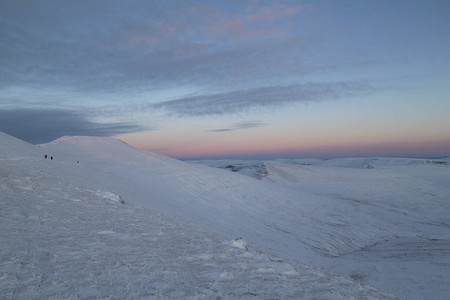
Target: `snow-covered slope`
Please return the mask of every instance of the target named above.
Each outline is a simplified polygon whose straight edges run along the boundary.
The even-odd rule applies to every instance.
[[[323,266],[337,273],[346,274],[377,286],[382,286],[409,299],[423,299],[430,295],[437,299],[446,298],[450,292],[448,279],[450,274],[450,166],[442,164],[433,164],[425,163],[421,160],[400,159],[395,164],[390,158],[383,161],[373,169],[350,168],[343,162],[358,161],[358,159],[339,160],[344,167],[331,167],[303,166],[271,162],[265,163],[268,175],[261,180],[276,183],[290,189],[332,198],[339,202],[337,206],[326,209],[329,213],[342,221],[334,225],[349,229],[349,233],[354,230],[363,232],[372,227],[384,228],[391,236],[381,240],[373,240],[373,244],[345,254],[337,259],[323,259],[313,263],[317,266]],[[353,237],[348,234],[343,236],[343,242]]]
[[[312,233],[338,249],[349,248],[368,237],[372,244],[346,252],[337,252],[337,258],[298,258],[303,261],[332,270],[337,273],[347,275],[361,281],[383,287],[410,299],[422,299],[430,295],[436,298],[443,298],[450,293],[448,279],[450,275],[450,217],[450,168],[448,158],[439,159],[379,158],[344,158],[328,160],[281,160],[290,164],[277,161],[259,163],[260,169],[249,175],[300,193],[309,192],[310,196],[303,199],[304,209],[309,217],[315,216],[329,225],[325,232],[332,236],[326,236],[323,229],[316,226]],[[315,201],[314,194],[331,199],[328,206],[321,205],[319,210],[325,212],[332,217],[333,222],[307,207],[308,203]],[[232,161],[202,162],[215,167],[234,165]],[[237,161],[241,169],[253,170],[254,162]],[[373,234],[384,232],[388,234],[383,238],[378,238]],[[305,238],[306,232],[296,233]]]
[[[242,237],[254,248],[274,253],[285,260],[306,263],[332,270],[358,283],[368,283],[411,299],[421,299],[428,295],[439,298],[449,293],[449,220],[446,213],[449,209],[449,168],[445,165],[420,165],[369,169],[303,166],[275,162],[262,164],[266,176],[259,180],[224,170],[186,163],[133,148],[118,140],[107,138],[77,137],[65,137],[39,147],[39,162],[43,168],[58,167],[54,170],[46,170],[53,178],[64,179],[67,186],[76,185],[93,192],[95,199],[109,199],[118,205],[121,199],[138,210],[155,211],[219,235],[227,241]],[[43,153],[54,156],[54,161],[43,161]]]
[[[0,131],[0,159],[20,159],[24,158],[27,159],[33,157],[43,157],[42,152],[36,147],[30,144],[18,139],[11,136]]]
[[[103,163],[94,164],[94,155],[77,163],[72,161],[70,154],[63,161],[59,151],[43,151],[55,156],[53,161],[41,158],[39,148],[33,149],[23,144],[30,157],[17,156],[3,150],[9,147],[3,146],[0,161],[0,185],[1,189],[0,206],[0,299],[87,299],[121,298],[176,299],[246,298],[259,299],[290,298],[319,298],[338,299],[361,298],[388,299],[396,297],[386,292],[284,258],[258,250],[253,244],[239,238],[230,239],[213,233],[178,218],[135,204],[133,200],[116,193],[127,185],[130,181],[116,182],[115,189],[101,184],[102,179],[95,176],[115,176],[99,170]],[[80,142],[90,143],[93,148],[118,151],[116,147],[129,147],[114,140],[99,140],[100,145],[90,138],[81,138]],[[20,145],[14,138],[1,136],[0,144]],[[165,158],[137,151],[135,159],[143,155],[156,160]],[[82,161],[90,161],[92,166],[83,165]]]
[[[238,160],[226,159],[222,160],[190,160],[186,162],[209,166],[211,167],[218,168],[226,170],[247,176],[254,177],[260,168],[263,163],[262,161],[254,160],[256,161],[250,160]]]
[[[342,158],[326,160],[318,161],[312,164],[316,166],[329,167],[358,168],[363,168],[390,167],[399,166],[422,165],[449,165],[449,158],[435,159],[404,158],[377,157],[369,157],[367,158]]]
[[[267,177],[262,181],[223,170],[190,164],[132,148],[120,141],[106,138],[66,137],[40,147],[65,162],[67,166],[74,169],[76,160],[87,167],[86,174],[93,174],[92,178],[139,205],[182,218],[201,227],[228,237],[243,237],[256,246],[291,259],[321,266],[368,283],[383,287],[409,298],[420,297],[426,294],[441,295],[448,292],[445,279],[435,279],[448,273],[444,266],[449,263],[448,243],[450,222],[446,213],[449,209],[449,167],[444,165],[421,165],[383,170],[373,169],[302,167],[279,163],[264,164]],[[373,262],[350,263],[345,258],[358,253],[364,253],[375,245],[389,245],[412,237],[417,240],[408,242],[417,245],[430,244],[431,260],[425,261],[419,272],[415,274],[416,265],[406,261],[402,262],[403,273],[397,271],[390,262],[374,269]],[[411,283],[418,280],[422,283],[415,284],[423,294],[411,288]],[[442,261],[440,265],[433,264],[435,260]]]
[[[359,250],[372,244],[392,237],[396,232],[391,231],[388,224],[375,220],[371,222],[361,215],[352,217],[348,226],[341,226],[343,222],[340,216],[328,213],[333,210],[342,210],[344,204],[339,199],[315,195],[256,180],[221,170],[185,163],[172,159],[132,148],[120,141],[106,138],[72,137],[66,137],[40,147],[50,155],[65,162],[70,168],[77,167],[76,160],[88,166],[88,174],[101,174],[95,177],[104,185],[108,185],[119,192],[126,198],[132,198],[135,203],[181,217],[198,225],[229,236],[244,235],[251,241],[266,249],[272,250],[295,259],[306,259],[317,255],[335,257]],[[363,227],[357,226],[363,220],[368,224]]]

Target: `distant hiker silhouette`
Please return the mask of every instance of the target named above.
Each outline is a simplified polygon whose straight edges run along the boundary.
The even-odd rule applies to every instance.
[[[50,159],[53,160],[53,156],[52,155]]]
[[[45,155],[45,159],[47,159],[47,155]]]

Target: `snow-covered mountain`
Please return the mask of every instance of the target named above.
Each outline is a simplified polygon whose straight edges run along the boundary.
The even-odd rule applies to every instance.
[[[377,157],[365,157],[363,158],[351,158],[321,159],[279,159],[271,161],[294,165],[314,166],[325,167],[354,168],[367,169],[402,166],[415,165],[450,165],[450,157],[435,159],[405,158]],[[259,179],[267,175],[265,161],[257,160],[237,160],[225,159],[223,160],[189,160],[189,162],[227,170]]]
[[[388,298],[392,296],[379,288],[410,299],[420,299],[430,295],[438,299],[448,294],[450,254],[449,229],[450,169],[446,164],[412,165],[365,169],[293,165],[279,162],[264,163],[265,173],[261,180],[224,170],[183,162],[133,148],[118,140],[107,138],[81,137],[63,137],[51,143],[35,147],[0,133],[0,170],[2,194],[0,289],[6,298],[25,296],[52,297],[141,297],[148,296],[168,298],[254,297],[265,298]],[[46,154],[54,160],[43,159]]]

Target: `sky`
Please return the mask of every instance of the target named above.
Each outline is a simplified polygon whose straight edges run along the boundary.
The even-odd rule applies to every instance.
[[[0,130],[33,144],[46,143],[65,135],[109,136],[121,139],[134,147],[181,159],[218,158],[281,158],[366,156],[442,157],[450,154],[450,1],[385,1],[381,0],[355,1],[348,0],[336,1],[193,1],[189,0],[133,1],[49,1],[1,0],[0,5]]]

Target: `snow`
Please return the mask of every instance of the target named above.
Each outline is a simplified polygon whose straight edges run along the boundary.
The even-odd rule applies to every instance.
[[[21,159],[27,159],[30,157],[43,155],[38,148],[32,145],[21,140],[15,138],[0,131],[0,159],[12,159],[16,160]]]
[[[253,176],[261,167],[262,163],[261,161],[243,160],[235,160],[225,159],[223,160],[190,160],[187,162],[218,168],[231,171],[240,174],[247,176]]]
[[[95,182],[94,170],[77,164],[72,167],[55,154],[55,161],[46,160],[37,152],[26,160],[2,159],[0,171],[2,195],[0,202],[1,228],[0,294],[3,299],[24,298],[60,299],[65,298],[181,298],[185,299],[238,298],[325,298],[342,299],[366,297],[371,298],[395,298],[390,294],[317,269],[270,254],[250,246],[241,238],[230,240],[175,217],[133,204],[132,198],[123,203],[117,200],[123,197],[115,191],[122,189],[118,185],[113,193],[109,188]],[[87,176],[79,176],[88,171]]]
[[[363,282],[389,290],[409,299],[423,299],[430,295],[434,298],[445,298],[449,295],[450,237],[450,219],[448,214],[450,206],[450,166],[410,163],[399,166],[368,169],[287,165],[267,162],[270,175],[263,179],[280,184],[290,189],[305,191],[335,199],[340,202],[338,207],[331,207],[328,211],[343,222],[335,225],[348,227],[349,233],[343,236],[343,241],[349,237],[352,230],[363,232],[368,229],[373,233],[377,228],[388,233],[385,237],[373,238],[372,243],[344,254],[336,258],[316,260],[302,260],[317,266],[321,266],[338,274],[347,274]]]
[[[332,167],[319,166],[323,161],[310,161],[308,166],[278,162],[260,163],[266,170],[261,180],[227,171],[179,161],[133,148],[118,140],[107,138],[81,137],[65,137],[48,144],[35,147],[3,134],[0,136],[1,232],[0,290],[2,298],[105,298],[109,296],[137,298],[325,298],[334,299],[365,298],[393,298],[392,293],[409,299],[444,298],[448,295],[450,254],[449,235],[449,166],[444,164],[406,164],[376,163],[374,169],[348,168],[359,164],[338,162]],[[55,157],[52,161],[44,159],[44,154]]]
[[[232,246],[236,247],[236,248],[244,250],[248,250],[248,245],[246,241],[241,238],[239,238],[232,241]]]
[[[325,160],[320,161],[313,163],[316,166],[336,167],[355,168],[367,168],[368,165],[374,168],[379,167],[405,166],[418,165],[432,165],[449,164],[449,158],[435,159],[404,158],[375,157],[371,157],[369,158],[345,158]]]
[[[316,257],[303,253],[292,253],[283,248],[275,251],[313,265],[322,267],[355,280],[383,288],[409,299],[422,299],[431,295],[435,298],[445,298],[449,295],[450,255],[449,235],[450,219],[448,214],[450,206],[450,169],[447,159],[373,158],[345,158],[312,162],[307,165],[281,163],[280,161],[260,162],[266,174],[260,179],[268,184],[275,184],[298,193],[310,193],[309,197],[301,200],[305,214],[302,218],[312,218],[310,224],[314,223],[310,237],[303,226],[303,232],[295,232],[295,238],[305,239],[321,255]],[[279,225],[283,223],[278,220],[274,225],[286,234],[291,234],[295,231]],[[310,243],[315,236],[321,239]],[[314,211],[313,201],[319,209]],[[291,203],[287,206],[291,208],[296,206]],[[220,166],[220,162],[216,162],[215,166]],[[241,160],[241,167],[246,164]],[[325,197],[318,199],[313,196]],[[374,168],[367,168],[368,164]],[[248,165],[254,165],[253,161]]]

